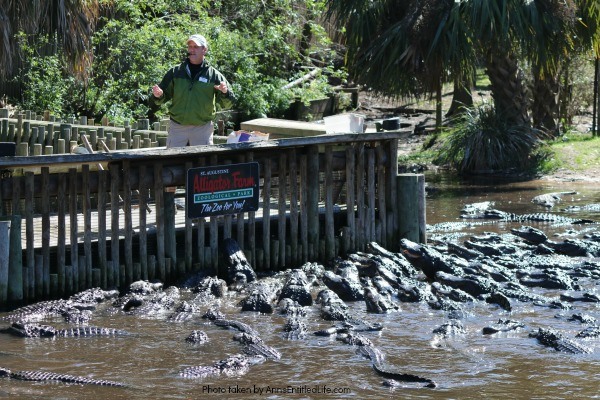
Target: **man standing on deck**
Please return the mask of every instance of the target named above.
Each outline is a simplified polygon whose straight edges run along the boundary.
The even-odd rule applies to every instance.
[[[230,108],[235,98],[225,77],[216,69],[211,66],[205,58],[208,48],[208,43],[204,36],[197,34],[188,37],[187,44],[188,57],[183,63],[168,70],[160,83],[152,87],[152,94],[151,101],[157,106],[171,100],[169,108],[170,120],[166,148],[213,144],[214,122],[217,103],[223,108]]]

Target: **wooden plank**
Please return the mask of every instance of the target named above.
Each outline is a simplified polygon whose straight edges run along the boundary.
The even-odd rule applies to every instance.
[[[72,272],[71,277],[76,277],[75,273],[78,269],[79,258],[77,241],[78,237],[77,201],[77,191],[78,187],[77,182],[77,170],[74,168],[70,168],[68,175],[69,200],[70,234],[70,257]],[[68,280],[66,287],[67,294],[71,294],[73,290],[78,291],[78,281],[73,282]]]
[[[279,156],[278,181],[279,188],[278,195],[279,196],[278,203],[278,241],[279,247],[277,265],[278,263],[278,269],[284,269],[286,265],[286,232],[287,204],[286,200],[287,196],[287,156],[286,152],[281,152]]]
[[[261,269],[264,270],[271,270],[271,248],[270,225],[270,196],[272,181],[272,166],[271,160],[267,158],[264,160],[263,191],[263,205],[262,238],[262,244],[264,252],[264,264]]]
[[[301,257],[302,263],[308,262],[309,258],[308,228],[308,209],[307,204],[308,180],[307,176],[308,166],[308,158],[306,154],[302,154],[300,157],[300,186],[301,190],[300,213],[300,241],[302,245]]]
[[[256,268],[257,261],[256,258],[256,214],[255,210],[248,213],[248,238],[249,250],[248,252],[250,256],[248,259],[249,263]],[[246,153],[246,162],[254,162],[254,152],[251,151]]]
[[[34,193],[33,172],[25,172],[25,202],[24,209],[26,224],[26,247],[28,275],[28,284],[29,286],[27,291],[30,299],[34,299],[38,294],[36,288],[35,273],[34,275],[35,267],[35,238],[33,214]]]
[[[42,167],[41,172],[42,177],[41,196],[42,234],[41,233],[42,243],[42,264],[43,268],[42,272],[43,292],[43,296],[48,297],[50,294],[49,280],[50,274],[50,232],[51,228],[50,223],[50,197],[46,189],[47,189],[49,180],[49,171],[48,167]]]
[[[189,273],[192,271],[193,259],[193,251],[192,253],[193,245],[193,224],[191,219],[186,216],[185,221],[185,231],[184,235],[185,247],[184,259],[185,263],[185,272]],[[186,172],[193,168],[193,163],[188,161],[185,165]],[[188,212],[185,209],[184,212]]]
[[[333,171],[332,169],[333,155],[331,146],[326,146],[325,149],[325,261],[332,261],[335,257],[335,236],[334,217],[333,213],[334,209],[333,192]]]
[[[346,222],[348,229],[348,247],[345,251],[352,252],[356,250],[356,203],[356,192],[355,190],[357,186],[356,179],[356,175],[355,150],[354,146],[351,146],[346,149],[346,175],[345,173],[346,181]]]
[[[107,245],[106,240],[107,236],[106,219],[107,194],[108,188],[107,183],[108,179],[108,175],[107,171],[99,171],[98,176],[99,188],[97,197],[98,201],[98,267],[101,273],[101,277],[102,287],[112,287],[114,283],[112,268],[109,268],[107,257]]]
[[[92,219],[91,192],[89,188],[89,171],[90,173],[89,165],[86,164],[82,166],[81,176],[82,174],[82,188],[83,192],[82,199],[83,226],[84,244],[84,250],[83,257],[84,263],[83,273],[85,277],[85,288],[92,288],[92,265],[94,257],[92,253]]]
[[[376,161],[377,189],[377,214],[381,230],[377,237],[377,242],[386,249],[388,244],[387,239],[387,218],[386,195],[386,174],[387,170],[385,166],[386,156],[383,146],[380,145],[375,148],[376,156]]]
[[[164,202],[163,200],[164,188],[162,176],[162,163],[156,163],[154,166],[154,186],[156,222],[156,245],[157,252],[156,257],[156,261],[159,274],[158,274],[157,278],[164,282],[165,280],[165,276],[160,276],[164,273],[165,267],[165,250],[164,237],[165,233],[164,224]]]
[[[21,216],[17,215],[9,216],[10,224],[10,239],[9,260],[8,273],[9,271],[8,284],[8,301],[14,304],[20,304],[23,300],[24,296],[23,291],[24,287],[23,272],[24,270],[22,262],[21,222]]]
[[[67,174],[60,174],[59,179],[59,188],[57,198],[57,265],[58,293],[61,297],[65,295],[66,285],[65,277],[66,255],[66,212],[67,190]]]
[[[219,272],[218,263],[219,250],[218,241],[218,217],[214,216],[210,216],[210,236],[209,240],[210,244],[211,266],[214,271],[217,276]],[[210,158],[210,165],[219,165],[217,156],[213,154]]]
[[[252,131],[258,131],[264,133],[269,133],[269,139],[273,139],[293,137],[301,137],[321,135],[327,134],[326,133],[325,125],[321,124],[309,122],[270,118],[261,118],[243,122],[240,125],[241,129],[249,132]]]
[[[399,251],[399,238],[397,234],[398,230],[398,218],[397,213],[398,207],[397,186],[396,186],[398,170],[398,140],[390,140],[386,148],[388,155],[388,159],[386,165],[387,172],[386,181],[387,214],[388,216],[387,224],[388,230],[388,247],[390,251]]]
[[[123,209],[124,219],[124,228],[125,234],[124,240],[125,274],[125,283],[129,284],[134,281],[133,264],[133,234],[132,211],[132,193],[130,175],[131,174],[129,161],[125,160],[122,164]]]
[[[298,199],[298,187],[299,179],[298,174],[297,153],[295,149],[294,149],[289,152],[289,177],[290,199],[289,203],[290,233],[290,262],[296,266],[300,263],[298,250],[299,230],[299,223],[298,218],[299,214]]]
[[[236,216],[236,240],[240,247],[245,251],[247,248],[245,244],[245,218],[244,213],[237,213]],[[237,156],[237,163],[242,163],[246,162],[246,158],[244,152]]]
[[[10,253],[10,222],[3,219],[0,223],[0,304],[6,304],[8,300],[9,275]]]
[[[113,284],[118,287],[123,283],[121,279],[119,237],[119,227],[120,199],[121,199],[119,191],[120,185],[120,167],[116,164],[109,165],[110,181],[110,187],[111,193],[110,197],[111,201],[111,231],[110,235],[111,239],[111,261],[107,267],[113,271]]]
[[[366,228],[365,207],[365,192],[367,188],[364,186],[365,178],[365,145],[361,143],[357,145],[356,160],[356,201],[357,209],[356,218],[357,220],[355,225],[356,231],[356,249],[360,251],[365,251],[365,232]]]
[[[147,198],[149,190],[144,180],[140,180],[139,195],[139,224],[138,222],[139,230],[138,236],[139,246],[139,255],[141,276],[134,278],[137,279],[149,280],[148,265],[147,221]],[[139,171],[140,175],[145,175],[147,170],[145,165],[141,165]]]
[[[319,189],[320,185],[319,178],[319,150],[318,146],[309,146],[307,154],[307,176],[306,174],[307,183],[306,187],[307,193],[306,199],[307,215],[308,241],[309,251],[308,255],[310,260],[320,260],[319,247],[319,240],[320,236],[319,225]]]
[[[199,218],[197,222],[197,244],[196,249],[198,261],[201,269],[206,267],[205,261],[206,235],[205,237],[206,229],[206,223],[205,218]],[[198,161],[198,166],[203,168],[206,164],[205,158],[200,158]]]
[[[372,149],[368,149],[366,153],[367,157],[367,216],[366,214],[367,238],[368,242],[376,241],[376,206],[377,208],[376,199],[376,182],[375,159],[375,151]]]

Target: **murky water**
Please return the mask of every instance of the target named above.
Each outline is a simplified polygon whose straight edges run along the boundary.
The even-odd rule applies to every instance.
[[[209,306],[218,307],[228,318],[245,322],[258,331],[263,341],[281,352],[281,360],[269,360],[251,367],[247,374],[237,377],[220,376],[203,379],[186,379],[178,375],[187,366],[208,365],[242,351],[241,345],[232,339],[234,331],[222,329],[201,318],[179,323],[167,322],[164,315],[154,318],[97,312],[89,325],[126,329],[132,336],[112,337],[29,339],[0,335],[0,366],[14,370],[39,370],[123,382],[127,387],[105,387],[33,382],[0,379],[0,397],[20,399],[181,399],[221,397],[233,399],[256,398],[276,399],[349,398],[379,399],[388,398],[537,398],[552,399],[600,397],[600,338],[584,343],[595,350],[591,354],[575,355],[558,352],[542,346],[527,334],[538,327],[554,327],[571,338],[586,326],[578,322],[569,322],[565,317],[579,312],[600,320],[600,304],[576,302],[571,310],[559,310],[514,301],[511,313],[483,302],[465,305],[464,334],[440,338],[431,331],[448,321],[448,312],[431,309],[426,303],[400,303],[401,311],[384,315],[366,313],[364,302],[349,303],[353,313],[370,322],[380,322],[385,326],[381,332],[364,333],[385,355],[385,364],[388,368],[432,379],[438,384],[437,389],[424,388],[422,384],[407,383],[393,390],[382,385],[383,378],[375,374],[369,361],[355,352],[354,348],[335,339],[311,335],[302,340],[285,340],[281,334],[286,318],[278,314],[240,313],[239,298],[231,294]],[[551,192],[577,191],[577,195],[565,195],[553,212],[569,205],[600,203],[600,192],[595,184],[572,184],[545,182],[471,182],[465,185],[443,176],[428,175],[427,219],[429,224],[457,220],[464,204],[494,200],[495,207],[504,211],[526,213],[548,211],[530,202],[535,195]],[[521,321],[526,327],[514,332],[483,336],[482,328],[497,322],[499,318]],[[332,325],[320,318],[318,308],[310,308],[306,321],[309,333]],[[190,332],[199,329],[205,331],[210,340],[207,344],[193,345],[184,341]],[[552,234],[560,234],[574,227],[553,228],[547,225],[530,224]],[[585,292],[598,294],[597,282],[580,281]],[[507,231],[507,224],[494,224],[473,231]],[[557,296],[563,292],[556,290],[533,289],[538,294]],[[598,213],[561,214],[600,220]],[[66,325],[60,317],[46,322],[58,328]]]

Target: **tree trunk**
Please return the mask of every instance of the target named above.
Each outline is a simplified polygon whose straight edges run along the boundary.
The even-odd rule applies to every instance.
[[[452,117],[463,113],[465,109],[473,107],[472,86],[472,80],[468,78],[464,78],[456,77],[453,84],[454,85],[453,96],[452,102],[450,107],[446,114],[446,117]]]
[[[496,112],[506,120],[509,125],[516,126],[531,127],[531,121],[528,114],[528,104],[523,74],[518,65],[516,60],[508,53],[505,54],[493,53],[488,58],[486,62],[486,68],[491,84],[492,97],[494,101]]]
[[[559,94],[560,88],[559,77],[559,73],[552,75],[547,73],[542,77],[538,68],[534,67],[533,72],[534,81],[533,84],[533,93],[532,116],[534,127],[546,132],[553,134],[555,137],[558,133],[559,103]]]

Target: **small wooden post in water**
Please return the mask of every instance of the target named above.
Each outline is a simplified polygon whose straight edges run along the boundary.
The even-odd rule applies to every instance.
[[[405,238],[415,242],[426,243],[425,224],[426,224],[425,215],[425,187],[424,175],[408,173],[397,175],[398,182],[397,186],[398,192],[399,218],[398,222],[399,226],[400,239]]]

